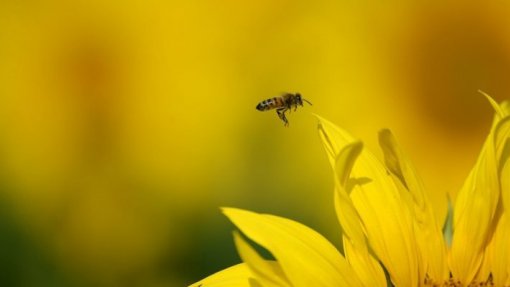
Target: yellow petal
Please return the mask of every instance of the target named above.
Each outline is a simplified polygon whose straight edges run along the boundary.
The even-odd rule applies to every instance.
[[[446,247],[443,239],[442,230],[442,224],[446,211],[442,212],[438,221],[430,203],[430,199],[425,191],[422,181],[418,176],[414,167],[402,151],[397,143],[395,138],[389,130],[382,130],[379,134],[379,142],[383,151],[386,165],[393,175],[395,180],[399,180],[404,187],[410,192],[414,205],[415,231],[423,267],[421,277],[423,279],[426,273],[428,278],[437,282],[443,282],[447,280],[449,275],[446,260]]]
[[[507,286],[510,282],[510,221],[507,214],[503,214],[500,218],[496,229],[486,250],[481,270],[480,271],[481,275],[478,275],[480,280],[486,280],[490,274],[494,284],[493,286]]]
[[[346,188],[353,167],[356,160],[359,156],[362,150],[363,150],[363,146],[362,142],[358,141],[353,141],[353,142],[344,146],[339,152],[335,159],[335,169],[339,182],[342,187]]]
[[[377,260],[372,255],[369,250],[359,215],[356,210],[349,196],[348,189],[350,174],[356,160],[362,150],[362,142],[354,142],[345,146],[339,153],[336,160],[336,168],[335,172],[337,176],[335,192],[335,209],[344,234],[343,239],[344,250],[348,261],[358,276],[362,281],[364,286],[386,286],[386,279],[382,268]]]
[[[450,253],[450,268],[454,277],[455,278],[466,284],[472,281],[477,271],[482,259],[484,246],[494,215],[499,195],[498,184],[496,176],[496,163],[494,151],[490,144],[486,144],[484,151],[479,159],[477,164],[468,177],[463,187],[459,193],[455,204],[454,213],[452,246]]]
[[[349,133],[340,129],[333,124],[321,117],[315,114],[319,121],[319,134],[322,140],[323,144],[325,148],[332,167],[334,169],[336,165],[338,155],[340,150],[347,145],[356,141]],[[329,130],[334,129],[337,135],[337,139],[330,138]]]
[[[500,105],[501,108],[505,114],[506,115],[510,115],[510,101],[503,101]]]
[[[356,244],[352,241],[345,237],[343,237],[343,245],[347,260],[362,282],[364,286],[387,286],[386,278],[383,270],[379,262],[370,252],[367,245],[362,245]]]
[[[496,116],[500,118],[504,117],[505,115],[505,110],[490,96],[486,93],[480,90],[478,92],[485,96],[496,112]]]
[[[291,286],[278,263],[273,261],[269,261],[262,258],[241,236],[238,232],[234,232],[234,240],[239,254],[244,263],[248,265],[252,272],[255,280],[263,286],[272,287],[282,287]]]
[[[360,244],[365,243],[365,235],[361,223],[361,219],[355,208],[349,195],[348,187],[347,186],[351,171],[354,164],[361,151],[363,146],[361,142],[355,142],[345,146],[339,153],[336,160],[337,161],[335,171],[337,177],[335,187],[335,206],[338,218],[344,233],[349,239]]]
[[[238,264],[213,274],[202,280],[189,286],[190,287],[250,287],[249,279],[253,277],[249,268],[246,264]]]
[[[380,131],[379,136],[379,143],[383,152],[386,166],[404,185],[411,194],[415,207],[426,213],[425,216],[429,219],[434,221],[435,226],[441,229],[447,213],[446,206],[446,194],[444,195],[441,203],[440,204],[440,210],[434,212],[429,196],[426,192],[422,181],[411,162],[403,152],[396,141],[390,130],[385,129]]]
[[[476,275],[481,264],[486,243],[495,227],[495,216],[500,196],[500,172],[509,157],[505,150],[510,134],[510,123],[508,118],[501,109],[490,133],[474,168],[470,173],[457,197],[454,210],[453,233],[452,245],[449,258],[450,268],[454,277],[464,283],[469,283]],[[502,200],[507,202],[506,196],[502,195]]]
[[[505,163],[502,168],[501,175],[501,192],[503,203],[504,209],[508,212],[510,212],[510,160],[507,159]],[[510,144],[510,141],[506,141],[509,142]]]
[[[395,185],[392,179],[387,173],[385,168],[369,151],[363,150],[353,168],[351,175],[354,185],[350,194],[351,199],[362,221],[370,245],[379,259],[387,269],[393,283],[397,286],[415,286],[420,283],[416,241],[414,237],[413,222],[410,209],[411,205],[409,196],[401,192]],[[335,157],[343,147],[353,142],[352,136],[331,123],[318,116],[320,123],[320,134],[333,166]]]
[[[505,117],[496,127],[496,147],[497,153],[499,157],[498,170],[500,171],[501,187],[501,195],[504,206],[506,210],[510,210],[510,117]]]
[[[272,215],[260,214],[233,208],[224,208],[223,211],[226,215],[245,235],[271,252],[278,262],[292,286],[300,287],[319,286],[329,287],[338,286],[362,286],[361,281],[355,275],[345,259],[332,244],[319,234],[311,229],[294,221]]]

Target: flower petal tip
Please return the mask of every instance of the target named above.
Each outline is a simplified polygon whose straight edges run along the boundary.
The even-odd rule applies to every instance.
[[[239,212],[240,211],[244,211],[241,209],[230,207],[220,207],[221,212],[222,212],[226,217],[231,218],[231,216]]]
[[[379,131],[379,136],[382,137],[387,137],[392,135],[392,134],[391,130],[387,128],[384,128]]]
[[[235,212],[240,209],[232,207],[220,207],[221,212],[227,215],[230,213]]]
[[[483,91],[482,90],[478,90],[478,92],[486,97],[486,98],[492,106],[496,112],[496,113],[502,117],[503,117],[505,113],[503,111],[500,105],[489,95]]]
[[[315,113],[311,113],[312,115],[316,117],[319,122],[319,124],[318,122],[319,129],[324,121],[324,118]]]
[[[378,138],[379,144],[382,148],[385,152],[387,149],[392,150],[397,146],[396,140],[393,134],[390,129],[384,128],[386,129],[381,129],[378,133]]]
[[[236,225],[237,225],[237,219],[242,218],[247,218],[245,217],[252,218],[255,216],[260,215],[258,213],[238,208],[228,207],[222,207],[221,210],[224,215],[228,218]]]

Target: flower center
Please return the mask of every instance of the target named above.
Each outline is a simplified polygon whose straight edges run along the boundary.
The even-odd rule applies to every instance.
[[[425,286],[438,287],[491,287],[495,286],[492,279],[492,275],[490,275],[488,279],[485,281],[473,281],[467,285],[466,285],[452,277],[447,281],[443,281],[441,282],[430,278],[427,273],[424,283]]]

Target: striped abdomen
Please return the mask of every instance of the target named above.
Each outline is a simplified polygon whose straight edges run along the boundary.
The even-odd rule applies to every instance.
[[[259,103],[256,107],[257,110],[263,111],[270,110],[276,108],[283,107],[284,105],[284,101],[282,97],[273,97],[275,98],[267,99]]]

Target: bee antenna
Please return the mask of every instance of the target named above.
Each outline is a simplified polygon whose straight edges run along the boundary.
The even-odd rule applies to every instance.
[[[303,98],[301,99],[306,102],[311,105],[313,104],[307,100]]]

